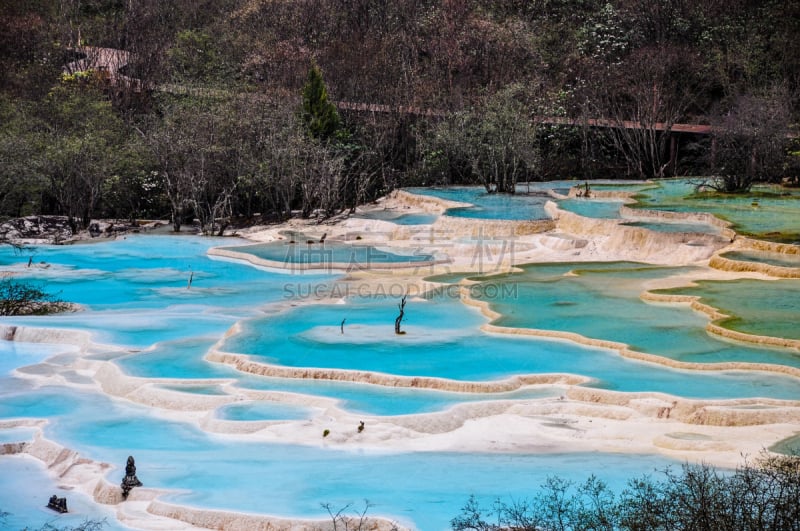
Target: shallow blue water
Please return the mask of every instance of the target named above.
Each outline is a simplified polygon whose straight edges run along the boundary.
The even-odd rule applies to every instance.
[[[236,379],[238,386],[249,389],[275,391],[322,396],[336,399],[342,407],[350,411],[374,415],[404,415],[440,411],[458,403],[492,399],[497,400],[535,398],[560,395],[560,391],[556,389],[530,390],[523,389],[512,393],[478,394],[453,393],[429,390],[390,388],[365,384],[331,381],[267,378],[244,375],[228,366],[207,362],[202,358],[215,341],[200,338],[159,344],[153,349],[115,360],[126,372],[134,376],[160,378],[219,378]]]
[[[559,207],[563,209],[580,215],[586,217],[594,218],[615,219],[620,218],[620,206],[625,203],[620,201],[581,199],[566,199],[558,202]]]
[[[720,256],[734,260],[761,263],[778,266],[800,268],[800,255],[794,255],[763,251],[729,251]]]
[[[118,359],[116,363],[124,369],[126,373],[141,377],[170,378],[229,378],[238,376],[237,371],[218,364],[212,364],[205,361],[203,357],[218,339],[216,336],[206,337],[201,336],[160,343],[145,351]]]
[[[393,297],[356,298],[344,304],[305,306],[276,314],[268,304],[299,294],[287,290],[288,284],[325,285],[334,278],[328,275],[287,276],[228,261],[210,260],[204,254],[208,246],[232,240],[140,236],[101,244],[36,249],[36,266],[27,269],[27,256],[0,249],[5,268],[42,282],[47,290],[61,290],[61,298],[86,305],[86,311],[56,316],[5,318],[1,322],[90,330],[97,339],[133,348],[131,352],[100,352],[132,375],[154,378],[227,378],[244,388],[314,394],[338,399],[341,406],[368,415],[400,415],[441,410],[457,403],[490,399],[521,399],[554,396],[559,390],[528,389],[494,395],[465,394],[342,383],[259,378],[203,361],[204,354],[235,322],[244,320],[244,334],[230,339],[224,347],[287,365],[345,367],[415,375],[484,380],[531,372],[567,372],[591,376],[596,386],[627,391],[661,391],[691,397],[747,397],[800,398],[796,379],[753,373],[712,374],[675,371],[622,359],[614,353],[561,342],[489,335],[476,329],[486,320],[475,310],[443,295],[429,300],[409,299],[402,338],[393,333],[398,301]],[[659,457],[604,454],[536,455],[347,452],[310,447],[249,443],[203,433],[190,425],[157,418],[153,410],[83,390],[51,386],[38,387],[12,374],[12,370],[73,349],[55,346],[0,343],[4,357],[0,379],[0,419],[27,417],[49,419],[45,435],[92,458],[115,464],[108,480],[117,483],[127,455],[136,456],[139,477],[148,486],[181,489],[175,500],[204,506],[293,515],[325,517],[319,503],[359,506],[364,497],[376,504],[369,513],[389,515],[425,530],[445,529],[471,493],[489,504],[495,496],[521,496],[536,489],[550,472],[581,481],[593,470],[613,486],[621,486],[626,479],[668,463]],[[703,321],[684,308],[650,315],[641,308],[658,307],[638,302],[638,281],[669,274],[671,270],[639,267],[580,266],[598,271],[565,278],[563,274],[574,266],[551,265],[515,279],[516,292],[494,291],[499,303],[525,309],[523,316],[564,328],[582,328],[590,336],[605,329],[598,323],[612,305],[626,322],[611,330],[633,340],[662,332],[675,356],[725,359],[736,352],[716,343],[714,350],[693,332]],[[252,403],[218,409],[217,415],[240,420],[305,418],[306,412],[284,406],[271,410],[270,404]],[[0,458],[0,510],[14,489],[15,466]],[[163,383],[169,388],[195,394],[224,394],[217,383]],[[35,508],[25,509],[24,522],[38,526]],[[2,430],[3,441],[29,435]],[[644,326],[654,315],[661,320],[653,329]],[[775,351],[762,350],[759,356],[776,356]],[[524,444],[537,445],[535,434]]]
[[[534,491],[550,474],[582,482],[593,470],[603,470],[603,479],[614,489],[621,489],[628,478],[669,466],[670,460],[649,456],[591,453],[530,455],[431,453],[388,453],[365,450],[349,451],[277,444],[240,442],[204,434],[191,426],[157,419],[148,414],[144,408],[121,405],[99,398],[94,401],[75,399],[65,392],[66,401],[74,401],[69,417],[57,417],[46,431],[48,436],[62,441],[89,457],[114,464],[118,467],[107,475],[110,482],[120,480],[127,454],[135,456],[138,477],[146,486],[186,491],[168,497],[176,502],[210,508],[229,509],[289,516],[322,517],[326,515],[320,504],[327,503],[336,508],[351,504],[358,509],[366,497],[373,505],[368,514],[389,516],[404,523],[413,523],[421,530],[444,530],[472,493],[488,505],[495,497],[516,498]],[[536,445],[536,437],[532,434],[530,440],[519,442]]]
[[[83,312],[46,316],[9,318],[5,320],[17,324],[87,330],[93,333],[98,341],[143,348],[158,342],[198,336],[219,335],[239,319],[255,312],[259,306],[285,298],[287,294],[281,288],[289,277],[280,273],[266,271],[231,261],[210,259],[205,252],[212,246],[245,241],[231,238],[205,238],[182,236],[137,235],[101,243],[64,246],[40,246],[20,254],[6,248],[0,249],[0,263],[23,279],[32,281],[61,299],[84,306],[91,314]],[[321,282],[334,277],[319,273],[306,273],[301,276],[307,282]],[[34,266],[27,268],[28,256],[34,256]]]
[[[729,281],[698,281],[696,286],[667,290],[667,292],[701,297],[701,301],[719,310],[730,317],[720,322],[723,326],[751,334],[793,339],[800,339],[800,328],[797,321],[800,316],[800,279],[783,279],[766,282],[752,279],[738,279]],[[796,353],[794,358],[800,358]]]
[[[394,416],[442,411],[459,403],[489,400],[520,400],[559,396],[563,392],[556,388],[525,388],[512,392],[487,394],[479,393],[456,393],[424,389],[384,387],[365,384],[315,380],[304,380],[298,381],[270,378],[242,379],[239,385],[251,389],[292,392],[336,398],[341,406],[351,412],[371,415]]]
[[[10,374],[14,369],[38,363],[50,357],[61,353],[72,352],[76,349],[68,346],[58,345],[46,345],[16,342],[0,341],[0,377]]]
[[[709,212],[733,223],[733,229],[739,232],[758,235],[767,239],[796,240],[800,237],[800,226],[797,222],[800,217],[800,191],[768,185],[755,185],[750,194],[710,195],[694,195],[696,183],[695,179],[664,179],[656,182],[657,186],[643,190],[637,198],[641,207],[652,209],[686,212]],[[764,192],[771,195],[763,196]]]
[[[545,195],[505,194],[488,194],[483,187],[467,186],[457,186],[444,188],[408,188],[409,192],[422,195],[427,195],[453,201],[472,204],[472,206],[447,209],[446,214],[450,216],[471,218],[490,219],[524,220],[533,219],[550,219],[544,210],[544,205],[550,198]]]
[[[592,470],[603,470],[602,479],[615,489],[621,489],[627,479],[668,466],[672,461],[660,457],[593,453],[527,455],[434,453],[389,453],[366,450],[354,451],[263,443],[249,443],[203,433],[192,426],[153,417],[145,407],[126,404],[100,396],[55,387],[31,393],[39,405],[58,400],[58,407],[36,406],[31,399],[28,408],[17,409],[30,415],[45,414],[51,421],[44,434],[92,459],[110,463],[115,467],[106,477],[113,484],[121,479],[127,455],[135,456],[138,478],[148,487],[178,490],[167,498],[187,505],[289,516],[325,517],[322,502],[338,509],[348,504],[359,510],[365,497],[373,505],[368,514],[388,516],[422,530],[446,529],[450,519],[455,516],[472,493],[487,504],[496,498],[518,498],[532,492],[551,474],[577,481],[584,481]],[[18,477],[13,463],[0,458],[0,483]],[[27,525],[35,522],[38,509],[13,503]],[[9,489],[0,489],[0,504],[13,502]],[[21,408],[18,403],[2,401],[6,408]],[[535,434],[520,443],[536,445]],[[88,512],[92,517],[103,512]]]
[[[426,214],[422,213],[414,214],[405,214],[399,211],[379,210],[375,210],[357,214],[355,218],[382,220],[401,225],[421,225],[430,224],[436,221],[439,216],[435,214]]]
[[[716,234],[720,234],[720,229],[716,226],[700,223],[659,222],[639,221],[624,222],[623,225],[645,228],[651,230],[658,232],[681,233],[693,233]]]
[[[242,421],[283,420],[299,420],[311,417],[315,412],[312,408],[271,402],[263,402],[251,401],[253,402],[238,403],[225,406],[217,410],[217,416],[225,420]]]
[[[244,324],[242,333],[228,339],[223,346],[223,350],[253,355],[256,360],[293,367],[324,367],[364,370],[408,376],[433,376],[458,380],[487,381],[518,374],[567,373],[584,375],[595,379],[594,386],[621,391],[656,391],[697,398],[770,397],[800,400],[800,388],[796,379],[763,373],[714,373],[679,371],[623,359],[616,352],[583,347],[569,342],[482,333],[476,328],[486,320],[472,309],[453,299],[441,298],[428,301],[412,301],[406,305],[405,336],[395,336],[393,330],[397,302],[392,299],[363,299],[346,304],[307,306],[276,316],[251,320]],[[792,353],[732,346],[708,337],[703,330],[706,321],[684,308],[653,306],[639,301],[638,297],[626,304],[643,306],[632,309],[637,320],[609,321],[608,329],[591,328],[603,339],[648,339],[648,345],[674,339],[683,358],[725,360],[726,356],[757,360],[785,361]],[[520,284],[515,291],[498,290],[498,301],[492,301],[502,311],[512,312],[512,318],[503,318],[499,323],[511,326],[540,324],[539,328],[561,329],[575,326],[556,325],[556,319],[566,319],[564,312],[576,313],[576,309],[565,303],[570,295],[559,293],[553,306],[541,312],[530,312],[531,308],[542,306],[527,301],[529,287]],[[585,320],[608,307],[608,300],[597,299],[586,313]],[[524,307],[523,321],[513,321],[514,311]],[[538,295],[546,290],[534,283],[530,289]],[[674,350],[664,351],[659,348],[654,352],[677,357]],[[344,316],[347,320],[343,335],[338,324]],[[660,318],[679,319],[662,326]],[[583,292],[584,300],[589,300],[596,292]],[[692,334],[689,340],[677,338],[684,333]],[[560,266],[549,266],[556,272]]]
[[[285,264],[289,267],[296,265],[312,265],[318,268],[330,268],[343,264],[358,268],[369,267],[374,264],[428,262],[434,259],[433,254],[419,253],[400,254],[371,246],[328,242],[309,244],[301,242],[297,243],[274,242],[236,247],[228,247],[224,249],[252,255],[256,257]]]
[[[271,273],[235,262],[209,259],[205,253],[209,247],[245,241],[233,238],[214,238],[138,235],[122,239],[93,244],[79,244],[67,246],[40,246],[17,255],[12,249],[0,249],[0,262],[23,278],[40,282],[49,292],[58,293],[63,300],[88,306],[92,310],[120,310],[130,308],[142,309],[147,308],[163,309],[175,305],[211,306],[231,309],[262,304],[276,299],[273,295],[276,282],[286,278],[279,273]],[[29,255],[34,257],[34,266],[26,267]],[[191,288],[187,287],[191,277]],[[305,278],[315,278],[312,274]]]
[[[637,206],[649,209],[683,212],[707,212],[732,222],[734,230],[774,240],[798,241],[800,230],[796,220],[800,218],[800,192],[770,185],[755,185],[751,194],[711,195],[694,195],[697,179],[665,179],[647,183],[633,181],[589,180],[592,189],[637,192]],[[550,200],[543,192],[551,188],[565,195],[571,186],[582,185],[585,181],[573,180],[542,183],[517,184],[517,195],[487,194],[483,186],[462,186],[419,188],[408,188],[409,192],[472,204],[471,207],[449,209],[446,215],[472,218],[522,220],[548,218],[543,209],[545,201]],[[587,217],[615,219],[619,217],[619,201],[596,199],[565,199],[557,201],[561,208]],[[705,225],[678,227],[674,224],[657,223],[647,227],[653,230],[672,232],[677,231],[719,233],[716,227]]]
[[[5,517],[0,517],[0,528],[7,530],[74,529],[88,521],[105,521],[102,530],[107,531],[126,530],[131,528],[122,525],[114,518],[113,509],[95,503],[87,496],[72,490],[67,490],[59,487],[58,482],[50,478],[40,461],[26,456],[0,456],[0,511],[8,513]],[[46,507],[52,494],[67,498],[68,513],[60,514]]]
[[[472,206],[447,209],[447,216],[486,219],[525,220],[550,219],[544,210],[545,202],[555,200],[546,194],[549,189],[566,195],[572,186],[583,184],[583,181],[565,180],[529,183],[517,183],[516,194],[488,194],[483,186],[416,187],[406,189],[411,193],[430,196],[469,204]],[[562,208],[588,217],[607,218],[618,218],[621,201],[611,200],[598,200],[567,199],[557,201]],[[654,185],[640,181],[592,180],[590,185],[598,189],[625,191],[635,191],[644,190]]]
[[[707,212],[732,222],[734,230],[774,240],[798,241],[800,230],[796,220],[800,218],[800,192],[769,185],[755,185],[751,194],[711,195],[695,195],[696,179],[664,179],[650,183],[603,181],[589,181],[593,189],[637,192],[637,206],[644,208],[680,212]],[[548,183],[517,184],[517,195],[487,194],[484,188],[479,186],[463,186],[420,188],[408,188],[409,192],[472,204],[471,207],[449,209],[446,215],[472,218],[521,220],[549,218],[542,207],[549,198],[543,192],[548,189],[567,189],[571,186],[580,185],[583,181],[559,181]],[[558,201],[562,208],[588,217],[605,218],[618,218],[618,201],[566,199]],[[651,229],[665,231],[684,231],[669,224],[655,224]],[[702,225],[690,231],[717,233],[718,228]],[[529,190],[533,195],[526,195]]]
[[[756,348],[718,340],[704,332],[708,319],[683,305],[647,304],[639,298],[644,281],[680,272],[680,269],[644,267],[639,264],[561,264],[525,266],[523,273],[489,281],[515,286],[517,290],[497,289],[498,296],[486,300],[502,315],[496,323],[503,326],[571,331],[588,337],[625,343],[640,351],[669,357],[680,361],[703,362],[737,361],[781,364],[800,367],[800,358],[793,350]],[[783,323],[794,314],[789,306],[784,312]],[[788,281],[794,291],[800,283]]]

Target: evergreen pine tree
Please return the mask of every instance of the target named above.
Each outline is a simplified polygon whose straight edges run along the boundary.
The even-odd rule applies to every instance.
[[[329,139],[337,133],[341,126],[341,121],[336,107],[329,101],[326,87],[322,77],[322,73],[317,65],[312,65],[309,71],[308,79],[303,88],[302,94],[303,100],[302,117],[310,134],[314,137],[324,140]]]

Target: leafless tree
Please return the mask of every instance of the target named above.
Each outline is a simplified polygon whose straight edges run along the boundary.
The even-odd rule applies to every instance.
[[[595,114],[608,122],[607,133],[612,145],[623,155],[628,167],[628,173],[643,178],[662,177],[666,174],[671,162],[668,148],[672,126],[688,116],[702,91],[702,80],[700,64],[695,52],[689,49],[670,44],[660,44],[636,50],[623,61],[609,68],[603,83],[597,85]]]
[[[399,314],[395,321],[395,335],[402,335],[406,333],[401,330],[401,326],[404,315],[404,307],[405,309],[407,295],[404,295],[401,300],[398,304]]]
[[[784,87],[775,87],[762,94],[748,94],[737,97],[729,110],[714,120],[715,126],[714,144],[710,166],[717,176],[702,183],[707,187],[722,192],[744,192],[749,191],[753,183],[759,181],[778,181],[783,175],[783,166],[786,160],[789,141],[787,134],[791,116],[788,92]]]

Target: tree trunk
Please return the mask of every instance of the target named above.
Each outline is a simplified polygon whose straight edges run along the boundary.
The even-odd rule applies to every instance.
[[[408,296],[403,296],[400,303],[398,305],[399,310],[399,314],[395,321],[395,335],[402,335],[406,333],[401,330],[401,323],[404,316],[404,309],[406,302],[406,297]]]
[[[182,220],[182,209],[172,208],[172,218],[173,232],[180,232]]]

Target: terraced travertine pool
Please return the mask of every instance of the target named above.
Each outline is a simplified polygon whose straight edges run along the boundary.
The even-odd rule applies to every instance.
[[[352,244],[309,240],[297,242],[276,242],[228,247],[221,247],[220,251],[230,251],[264,260],[277,267],[284,267],[290,270],[309,269],[353,269],[366,268],[383,265],[422,265],[433,263],[436,259],[434,254],[409,252],[399,253],[369,245]]]
[[[544,205],[548,199],[546,194],[534,195],[519,194],[515,195],[488,193],[483,187],[467,186],[454,186],[452,187],[426,188],[410,188],[406,191],[462,203],[467,203],[471,206],[449,208],[445,213],[449,216],[479,219],[504,219],[513,220],[548,219],[549,217],[544,210]]]
[[[558,206],[562,209],[588,218],[605,219],[618,219],[623,225],[639,227],[658,232],[683,233],[699,233],[719,235],[722,229],[717,226],[697,221],[678,221],[641,219],[630,215],[624,217],[620,209],[627,201],[612,199],[573,198],[558,200]]]
[[[640,182],[618,183],[603,181],[591,183],[591,189],[596,191],[629,193],[633,195],[632,207],[677,212],[697,213],[706,212],[730,222],[737,232],[773,241],[800,242],[800,230],[796,221],[800,218],[800,191],[768,185],[755,185],[750,194],[730,194],[696,193],[696,188],[701,179],[678,178],[644,183]],[[544,204],[551,199],[545,192],[551,188],[564,192],[573,186],[581,186],[581,181],[559,181],[548,183],[519,184],[517,195],[487,194],[484,188],[459,186],[432,188],[409,188],[410,192],[471,204],[469,206],[447,209],[446,214],[450,216],[485,219],[528,220],[547,219],[548,215],[544,212]],[[595,197],[591,198],[572,198],[556,200],[560,208],[591,218],[622,219],[619,208],[625,201],[620,198]],[[697,222],[685,223],[632,219],[628,222],[653,230],[665,232],[697,232],[719,234],[719,227]]]
[[[485,188],[476,186],[455,186],[420,188],[407,188],[407,192],[468,204],[468,206],[450,208],[444,213],[449,216],[480,219],[531,220],[549,219],[544,209],[544,203],[553,199],[547,192],[552,190],[565,195],[571,187],[580,184],[579,180],[526,183],[517,184],[515,195],[487,193]],[[560,204],[571,205],[578,209],[585,208],[592,211],[590,217],[618,217],[613,212],[622,202],[618,200],[604,201],[586,201],[565,199],[559,201]],[[592,182],[592,187],[621,191],[637,191],[653,185],[636,181],[616,181],[599,180]]]
[[[732,251],[721,254],[722,257],[733,260],[760,263],[777,266],[784,267],[800,268],[800,254],[789,254],[766,251]]]
[[[712,225],[700,223],[655,222],[640,221],[627,221],[622,224],[624,225],[644,228],[658,232],[685,233],[691,234],[693,233],[720,234],[721,230],[720,228]]]
[[[569,331],[591,338],[623,343],[639,351],[659,355],[680,361],[708,363],[727,361],[767,363],[800,367],[800,356],[790,350],[770,350],[721,341],[708,335],[705,330],[707,318],[690,310],[686,305],[669,305],[648,303],[639,298],[647,282],[686,271],[686,269],[650,267],[631,263],[599,263],[595,264],[541,264],[524,266],[521,273],[492,278],[486,282],[502,284],[512,283],[517,289],[475,289],[476,294],[498,293],[486,301],[502,316],[495,320],[495,324],[511,327]],[[756,333],[773,331],[777,337],[794,337],[798,312],[796,292],[800,287],[800,281],[755,281],[740,280],[730,283],[714,283],[718,290],[728,295],[724,304],[727,311],[744,312],[753,322],[750,330]],[[667,293],[707,294],[710,289],[685,288]],[[762,313],[769,307],[773,313]],[[709,302],[714,306],[717,299]]]
[[[585,217],[605,219],[619,219],[621,216],[620,211],[620,207],[624,204],[624,200],[608,200],[577,198],[565,199],[558,202],[559,207],[563,209],[580,215]]]
[[[730,223],[738,233],[772,241],[792,243],[800,242],[800,227],[797,222],[800,217],[800,190],[770,185],[755,184],[749,194],[696,193],[696,187],[704,181],[699,178],[676,178],[643,183],[632,183],[624,185],[592,182],[591,190],[606,192],[610,191],[629,193],[632,197],[628,202],[630,207],[674,212],[697,213],[710,213]],[[557,201],[560,208],[586,217],[606,219],[623,219],[619,208],[625,201],[620,198],[610,198],[601,196],[590,198],[570,198]],[[720,228],[699,222],[686,223],[631,219],[629,223],[656,231],[671,232],[700,232],[718,234]],[[581,182],[566,182],[568,186],[579,186]],[[441,195],[437,192],[425,192],[434,195]],[[465,202],[470,200],[464,196]]]
[[[391,337],[396,301],[383,298],[375,300],[356,300],[346,304],[304,306],[281,315],[254,319],[243,324],[243,332],[224,341],[222,350],[250,355],[253,360],[289,367],[316,367],[367,371],[407,376],[424,376],[467,381],[491,381],[522,374],[570,373],[590,377],[592,386],[628,392],[655,391],[695,398],[727,398],[764,396],[793,400],[800,399],[797,379],[762,373],[741,374],[734,371],[720,374],[673,370],[623,359],[615,352],[544,338],[536,339],[484,333],[478,329],[487,319],[456,299],[444,298],[411,302],[406,336]],[[591,337],[621,341],[648,339],[646,344],[631,343],[648,352],[695,361],[752,361],[800,365],[798,356],[778,350],[770,351],[731,344],[709,338],[702,328],[707,320],[685,308],[646,304],[633,295],[635,289],[617,269],[618,280],[625,283],[625,293],[615,295],[610,285],[607,292],[585,291],[565,281],[551,289],[530,279],[520,280],[516,290],[473,289],[475,294],[499,294],[491,304],[510,316],[499,319],[500,324],[557,330],[581,331]],[[608,329],[582,322],[595,320],[611,307],[618,318],[606,321]],[[550,273],[570,270],[565,265],[548,268]],[[627,265],[631,278],[645,273]],[[343,318],[347,320],[343,335],[336,324]],[[649,275],[666,273],[654,268]]]
[[[327,513],[319,504],[328,503],[337,509],[351,503],[361,509],[365,498],[373,504],[369,514],[382,514],[407,525],[413,524],[420,529],[443,529],[463,504],[465,495],[475,494],[481,501],[490,502],[498,492],[521,493],[543,483],[549,474],[584,479],[587,470],[601,463],[614,471],[605,478],[614,489],[623,488],[626,478],[667,466],[667,459],[650,456],[586,453],[515,454],[438,452],[405,453],[368,450],[355,451],[297,445],[243,441],[205,433],[190,425],[156,418],[145,408],[55,387],[34,395],[40,400],[59,400],[59,410],[46,413],[51,420],[44,434],[97,460],[115,463],[129,453],[136,456],[137,475],[147,486],[174,490],[166,499],[171,502],[198,507],[324,519]],[[14,489],[7,472],[13,472],[17,463],[10,458],[0,458],[2,484]],[[2,500],[12,511],[19,507],[12,492],[3,488]],[[48,514],[40,508],[30,508],[31,519],[24,523],[31,525],[39,514]],[[106,515],[100,509],[89,514]]]
[[[698,281],[697,286],[664,290],[663,293],[696,296],[703,302],[730,316],[719,323],[727,328],[751,334],[794,339],[800,339],[800,329],[798,325],[800,293],[800,280],[774,280],[768,282],[750,279],[739,279],[730,281]]]
[[[684,212],[708,212],[732,223],[732,228],[739,233],[773,241],[781,241],[791,243],[800,241],[800,226],[797,221],[800,217],[800,190],[783,188],[770,185],[754,185],[750,194],[694,194],[698,179],[667,179],[658,182],[656,186],[642,190],[636,197],[638,206],[650,209]]]
[[[496,325],[573,332],[587,338],[611,340],[669,359],[702,363],[733,361],[800,367],[796,350],[733,344],[706,334],[708,318],[683,305],[644,302],[639,294],[656,280],[693,274],[691,267],[656,267],[633,263],[539,264],[524,266],[520,272],[488,278],[456,273],[427,279],[432,292],[408,298],[402,336],[393,334],[398,300],[394,295],[328,297],[343,280],[340,274],[274,271],[207,256],[208,248],[248,243],[232,239],[140,235],[96,244],[42,247],[21,254],[0,248],[1,270],[35,282],[84,308],[80,312],[48,316],[2,318],[2,326],[29,327],[25,337],[53,342],[0,341],[0,442],[31,440],[38,433],[90,460],[112,464],[106,480],[118,485],[126,457],[135,454],[139,476],[148,488],[167,489],[166,500],[180,505],[325,520],[324,502],[335,508],[371,502],[369,512],[423,530],[445,529],[472,493],[488,505],[495,497],[520,499],[544,482],[549,473],[582,482],[592,471],[617,490],[630,478],[677,463],[657,454],[564,451],[530,434],[519,434],[517,451],[494,449],[488,441],[486,451],[413,451],[402,445],[339,444],[336,431],[326,440],[317,428],[347,414],[367,421],[366,433],[396,423],[386,436],[401,438],[406,426],[430,426],[434,440],[458,408],[495,404],[560,404],[566,384],[517,385],[501,392],[449,392],[421,385],[397,387],[347,381],[258,376],[206,358],[217,351],[247,355],[249,360],[293,370],[317,369],[458,382],[500,382],[522,375],[568,374],[584,379],[582,387],[628,393],[649,392],[694,399],[800,400],[798,378],[762,371],[689,371],[624,358],[615,350],[549,338],[500,334],[481,330],[491,320],[461,299],[464,292],[498,312]],[[24,456],[0,456],[0,509],[11,513],[4,522],[14,528],[79,522],[78,518],[109,518],[112,530],[124,528],[111,512],[47,475],[38,461]],[[673,292],[695,295],[741,319],[730,326],[753,333],[795,337],[797,281],[705,282]],[[74,514],[62,518],[48,512],[41,502],[54,492],[74,499]],[[42,332],[30,329],[63,329],[91,334],[92,344]],[[314,436],[301,444],[275,435],[307,428]],[[535,214],[537,206],[498,204],[492,208]],[[221,423],[243,427],[223,432],[211,428]],[[572,420],[556,417],[568,433]],[[163,397],[193,409],[182,411]],[[455,424],[468,433],[470,421]]]
[[[104,395],[85,375],[68,384],[54,375],[73,372],[59,367],[79,355],[75,347],[2,341],[6,354],[0,394],[0,419],[47,419],[44,436],[81,453],[86,458],[118,464],[129,454],[136,455],[139,475],[149,487],[175,490],[174,501],[206,507],[320,518],[326,516],[319,503],[342,505],[368,498],[376,507],[371,510],[424,530],[444,527],[470,493],[489,499],[501,488],[518,482],[509,492],[521,492],[532,483],[541,483],[548,471],[581,477],[588,461],[608,460],[619,473],[607,480],[621,486],[627,476],[667,464],[663,457],[573,454],[560,456],[439,453],[372,453],[232,440],[204,433],[189,423],[160,419],[147,407]],[[403,415],[441,410],[458,403],[482,400],[520,400],[555,396],[560,390],[524,390],[492,396],[419,390],[400,390],[378,386],[251,377],[202,360],[204,354],[232,323],[248,316],[256,319],[263,304],[281,297],[284,276],[229,262],[208,260],[203,251],[218,240],[141,236],[103,244],[37,249],[37,265],[32,270],[16,265],[27,260],[6,251],[6,268],[36,280],[56,279],[63,297],[86,306],[81,314],[5,319],[5,324],[87,330],[102,342],[128,348],[120,351],[101,348],[93,355],[113,359],[129,374],[147,377],[173,391],[210,396],[225,394],[218,385],[193,383],[197,379],[227,378],[242,387],[331,397],[352,410],[374,415]],[[0,506],[12,513],[8,522],[35,526],[55,518],[41,505],[30,506],[17,502],[13,479],[20,458],[4,457],[0,461],[6,488],[0,489]],[[265,420],[300,421],[321,412],[311,409],[250,402],[221,408],[215,415],[235,421]],[[480,318],[454,300],[438,308],[458,312],[449,318],[453,327],[461,318],[477,325]],[[90,504],[75,504],[75,515],[107,517],[107,512]],[[357,349],[381,356],[379,345],[360,342]],[[354,309],[348,333],[366,325]],[[416,340],[415,351],[430,345],[431,337]],[[46,370],[25,369],[47,359]],[[326,276],[306,276],[304,281],[325,282]],[[10,433],[9,438],[29,439],[31,433]],[[191,289],[185,286],[190,269],[195,274]],[[382,300],[367,304],[394,306],[394,301]],[[436,372],[420,365],[419,374]],[[453,352],[463,340],[453,337]],[[279,313],[281,323],[290,323]]]
[[[372,210],[367,212],[355,215],[356,218],[370,219],[386,221],[401,225],[426,225],[435,222],[439,216],[435,214],[420,213],[410,214],[405,214],[401,212],[380,210]]]

